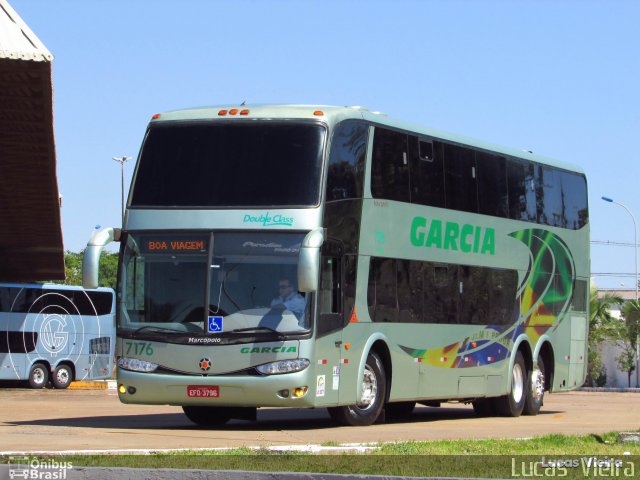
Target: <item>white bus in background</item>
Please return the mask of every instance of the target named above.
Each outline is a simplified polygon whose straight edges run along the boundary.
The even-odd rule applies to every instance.
[[[81,287],[49,284],[0,284],[0,380],[11,380],[28,381],[31,388],[43,388],[51,381],[53,387],[63,389],[68,387],[72,381],[91,380],[110,378],[114,367],[115,319],[115,298],[113,289],[101,288],[88,290]]]

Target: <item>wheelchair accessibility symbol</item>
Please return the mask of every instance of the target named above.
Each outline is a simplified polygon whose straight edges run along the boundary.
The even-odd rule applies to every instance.
[[[223,317],[221,316],[209,316],[208,319],[208,327],[207,329],[208,333],[221,333],[223,330]]]

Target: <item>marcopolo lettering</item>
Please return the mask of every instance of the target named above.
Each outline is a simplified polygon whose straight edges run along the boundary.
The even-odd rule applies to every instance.
[[[412,245],[419,247],[435,248],[456,251],[460,251],[464,253],[495,254],[495,232],[493,228],[462,224],[434,219],[430,221],[423,217],[415,217],[411,223],[410,238]]]
[[[263,353],[293,353],[297,352],[297,348],[294,346],[278,346],[274,347],[241,347],[240,352],[244,354]]]

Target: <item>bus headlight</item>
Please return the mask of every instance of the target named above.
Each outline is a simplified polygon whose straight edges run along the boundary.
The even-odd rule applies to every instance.
[[[133,358],[122,357],[118,357],[117,362],[118,367],[128,370],[149,373],[155,371],[158,367],[158,365],[147,361]]]
[[[265,364],[255,367],[261,374],[268,375],[291,373],[303,370],[308,367],[310,363],[308,359],[295,359],[293,360],[283,360]]]

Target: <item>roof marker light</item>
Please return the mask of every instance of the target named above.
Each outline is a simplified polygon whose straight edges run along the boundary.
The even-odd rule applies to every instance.
[[[152,117],[152,120],[156,120],[156,119],[160,118],[161,114],[157,113],[158,114],[154,114]]]
[[[221,110],[219,110],[218,114],[219,116],[223,116],[227,115],[227,110],[223,109]]]
[[[244,109],[240,111],[240,115],[248,115],[250,111],[248,109]]]
[[[319,110],[317,110],[313,112],[313,115],[316,116],[323,116],[324,114],[324,112]]]
[[[229,114],[232,115],[236,115],[238,113],[238,109],[234,109],[236,108],[229,110]]]

